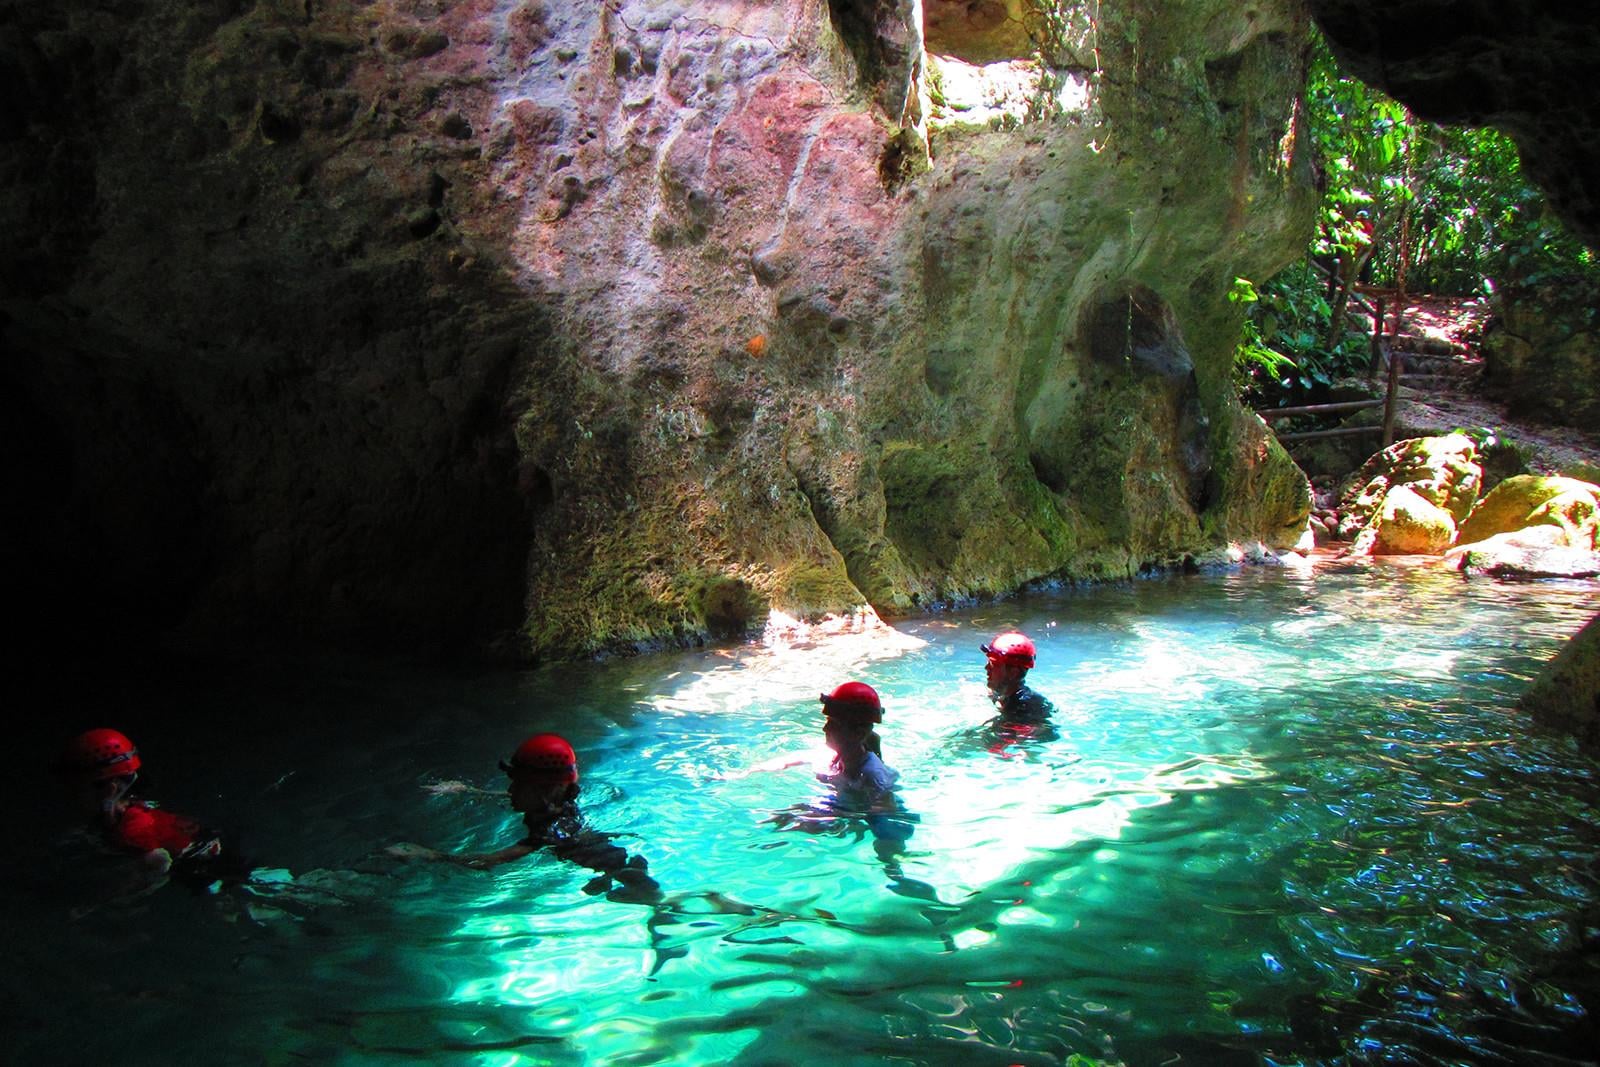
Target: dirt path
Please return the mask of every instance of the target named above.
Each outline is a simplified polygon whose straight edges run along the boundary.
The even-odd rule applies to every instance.
[[[1583,463],[1600,468],[1600,437],[1574,428],[1514,420],[1507,414],[1504,405],[1485,395],[1482,386],[1483,362],[1476,345],[1491,312],[1484,300],[1442,297],[1410,297],[1404,307],[1402,332],[1395,348],[1404,353],[1406,373],[1399,392],[1396,422],[1409,433],[1445,433],[1457,428],[1490,427],[1522,450],[1535,473],[1558,473]],[[1392,327],[1393,301],[1387,306]]]

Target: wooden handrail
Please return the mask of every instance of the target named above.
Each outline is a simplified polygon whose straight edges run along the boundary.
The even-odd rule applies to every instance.
[[[1394,405],[1397,393],[1401,359],[1396,355],[1389,362],[1388,385],[1385,398],[1259,410],[1255,411],[1264,421],[1298,415],[1339,413],[1382,407],[1384,411],[1382,425],[1350,427],[1289,433],[1275,433],[1276,438],[1282,442],[1376,433],[1382,433],[1384,449],[1392,444],[1395,415]]]
[[[1384,408],[1382,447],[1386,449],[1393,443],[1394,413],[1394,404],[1397,393],[1402,357],[1398,352],[1391,352],[1388,369],[1388,380]]]
[[[1374,398],[1366,400],[1341,402],[1270,409],[1257,409],[1256,413],[1266,420],[1309,414],[1333,413],[1360,410],[1384,405],[1384,400]]]
[[[1279,441],[1305,440],[1312,439],[1383,432],[1384,427],[1375,426],[1345,427],[1323,430],[1280,434],[1276,435]]]

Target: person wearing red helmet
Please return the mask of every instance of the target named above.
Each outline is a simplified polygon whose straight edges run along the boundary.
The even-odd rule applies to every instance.
[[[1020,632],[1010,631],[998,635],[991,643],[980,646],[986,657],[986,679],[989,693],[1002,723],[1040,724],[1047,721],[1055,709],[1049,700],[1026,685],[1024,681],[1028,671],[1036,665],[1037,651],[1033,641]]]
[[[195,888],[209,888],[219,881],[236,881],[248,877],[249,865],[229,855],[225,860],[220,836],[193,819],[162,809],[153,802],[132,797],[132,788],[144,763],[130,738],[115,729],[99,728],[83,732],[69,742],[57,764],[57,773],[74,790],[80,808],[92,818],[108,843],[119,850],[141,858],[141,876],[134,890],[151,891],[175,875]]]
[[[820,697],[824,715],[824,744],[833,754],[826,771],[818,772],[818,778],[839,790],[875,796],[886,792],[893,787],[898,775],[881,760],[881,741],[874,727],[883,720],[881,701],[875,690],[864,682],[844,682]]]
[[[509,758],[498,764],[508,777],[506,794],[514,811],[522,815],[527,834],[522,840],[494,852],[474,854],[445,852],[407,843],[390,846],[386,853],[400,859],[445,861],[483,871],[522,859],[541,850],[599,873],[584,888],[588,894],[607,893],[609,899],[635,903],[654,903],[662,899],[659,885],[648,873],[647,860],[611,843],[611,836],[587,828],[577,804],[579,794],[577,757],[570,743],[555,733],[539,733],[524,740]]]
[[[814,833],[844,833],[863,824],[872,835],[874,848],[894,892],[920,899],[937,900],[932,887],[905,875],[900,862],[918,817],[903,810],[893,790],[899,774],[883,762],[876,725],[883,721],[883,707],[877,691],[865,683],[850,680],[819,696],[823,714],[824,751],[768,762],[757,769],[777,769],[811,763],[817,780],[830,788],[827,795],[776,814],[770,821],[785,829],[796,829]]]
[[[881,740],[874,727],[884,719],[881,701],[873,687],[861,682],[850,680],[819,696],[824,717],[822,746],[777,757],[755,766],[753,771],[772,771],[806,765],[811,766],[819,780],[841,789],[879,793],[890,789],[898,775],[883,763]]]

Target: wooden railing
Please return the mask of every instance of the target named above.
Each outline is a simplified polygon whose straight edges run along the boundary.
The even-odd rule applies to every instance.
[[[1388,357],[1386,394],[1384,398],[1257,410],[1257,414],[1267,421],[1301,415],[1332,414],[1384,407],[1382,426],[1361,426],[1275,434],[1280,442],[1369,434],[1381,431],[1383,449],[1393,443],[1394,409],[1402,358],[1390,349]],[[1369,380],[1385,362],[1384,329],[1385,316],[1384,299],[1375,295],[1373,304],[1368,304],[1362,295],[1351,290],[1351,301],[1366,308],[1373,321]],[[1321,266],[1313,261],[1313,265],[1322,271]],[[1397,315],[1396,332],[1400,328]]]

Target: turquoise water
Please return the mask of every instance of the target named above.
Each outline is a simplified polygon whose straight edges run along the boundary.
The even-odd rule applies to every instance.
[[[236,831],[279,880],[208,898],[171,886],[136,904],[99,904],[114,860],[98,852],[44,785],[13,805],[41,829],[18,840],[41,857],[0,889],[13,965],[3,991],[9,1057],[16,1063],[934,1064],[1517,1063],[1572,1057],[1597,980],[1576,952],[1600,899],[1597,764],[1514,711],[1515,697],[1562,640],[1600,609],[1594,584],[1495,585],[1430,570],[1379,567],[1308,575],[1269,569],[1050,593],[902,624],[893,632],[484,676],[285,669],[134,678],[102,718],[134,735],[146,754],[149,795]],[[491,872],[386,861],[379,850],[397,840],[482,851],[517,839],[519,826],[500,795],[431,795],[423,786],[450,778],[501,791],[496,762],[530,731],[563,731],[581,753],[586,816],[648,859],[669,900],[655,908],[583,894],[590,873],[541,856]],[[753,766],[820,740],[817,692],[849,677],[870,681],[884,697],[883,756],[898,771],[910,838],[886,861],[865,821],[773,820],[820,798],[807,769],[751,772]],[[1037,639],[1041,661],[1029,681],[1059,705],[1053,732],[1016,737],[989,730],[979,643],[1012,626]]]

